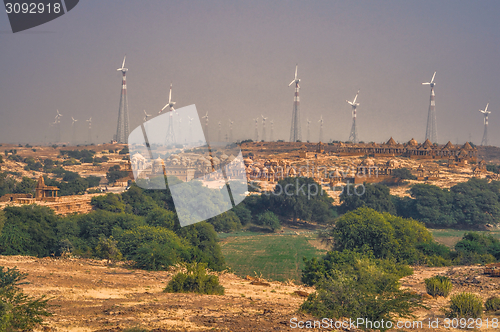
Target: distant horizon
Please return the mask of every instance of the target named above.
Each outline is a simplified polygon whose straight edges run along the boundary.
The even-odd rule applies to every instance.
[[[2,49],[0,68],[0,141],[45,144],[55,141],[54,118],[58,109],[61,113],[61,140],[72,141],[71,117],[77,119],[76,141],[82,144],[87,140],[86,120],[92,117],[92,140],[109,142],[116,133],[122,74],[117,71],[126,55],[130,132],[143,122],[144,111],[155,116],[168,100],[169,85],[173,83],[172,96],[176,108],[196,104],[200,117],[209,112],[209,137],[217,137],[219,120],[222,124],[222,138],[228,133],[228,119],[233,120],[233,140],[254,139],[254,119],[263,115],[268,118],[267,137],[270,133],[269,121],[274,120],[274,138],[289,141],[294,89],[287,84],[293,79],[296,63],[300,80],[300,119],[303,140],[306,136],[306,119],[311,120],[311,141],[319,140],[319,118],[324,118],[323,137],[327,140],[347,141],[351,126],[351,107],[345,100],[352,100],[359,88],[357,115],[359,141],[382,142],[392,136],[401,143],[413,138],[420,142],[424,141],[429,103],[429,87],[421,84],[429,81],[435,71],[438,143],[462,144],[468,140],[479,146],[483,133],[483,115],[478,111],[490,103],[489,138],[490,146],[500,146],[499,116],[500,54],[500,21],[495,17],[500,11],[500,2],[494,0],[441,2],[427,0],[370,2],[358,1],[340,2],[260,1],[235,3],[221,0],[207,2],[195,0],[166,2],[154,0],[146,2],[109,0],[104,2],[81,2],[73,10],[55,20],[25,32],[0,34]],[[10,31],[7,15],[0,13],[0,31]]]

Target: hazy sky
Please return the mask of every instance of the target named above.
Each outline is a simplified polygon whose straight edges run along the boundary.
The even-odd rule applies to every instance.
[[[131,131],[143,121],[143,110],[155,114],[167,102],[169,84],[173,82],[173,97],[177,107],[195,104],[200,114],[210,113],[210,137],[217,137],[217,122],[222,121],[225,135],[229,118],[234,120],[234,139],[254,138],[254,118],[263,114],[275,122],[275,139],[289,139],[294,89],[287,86],[293,78],[296,62],[299,66],[302,136],[306,139],[306,118],[311,119],[311,140],[318,141],[320,115],[324,120],[324,138],[347,141],[351,125],[350,107],[344,100],[352,99],[359,87],[358,129],[360,140],[382,142],[393,136],[396,141],[403,142],[413,137],[421,142],[425,135],[430,88],[422,85],[436,72],[436,108],[439,143],[462,142],[470,138],[479,145],[483,131],[483,119],[478,110],[490,102],[490,144],[500,145],[500,30],[500,1],[205,1],[157,1],[121,0],[91,1],[81,0],[77,7],[60,18],[25,32],[12,34],[6,13],[0,13],[0,142],[33,142],[54,141],[54,128],[49,126],[58,110],[62,113],[63,140],[71,139],[71,116],[77,118],[79,141],[85,141],[87,134],[85,119],[92,117],[94,134],[99,142],[110,140],[115,133],[121,86],[121,73],[116,71],[126,53],[129,71],[127,77]]]

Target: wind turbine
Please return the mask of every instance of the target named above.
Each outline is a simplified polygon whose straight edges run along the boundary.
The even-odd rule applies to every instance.
[[[323,142],[323,122],[324,122],[322,118],[322,116],[321,116],[319,121],[318,121],[320,124],[319,138],[319,142]]]
[[[92,117],[85,121],[88,123],[88,144],[91,145],[92,143],[91,129],[92,121]]]
[[[484,130],[483,137],[481,142],[481,146],[487,146],[489,145],[488,138],[488,130],[487,132],[488,126],[488,115],[492,112],[488,111],[489,102],[484,109],[485,110],[479,110],[484,116]]]
[[[129,122],[128,103],[127,95],[126,74],[128,70],[125,66],[126,55],[125,54],[121,67],[116,70],[122,73],[122,87],[120,101],[118,119],[116,137],[116,141],[119,143],[126,143],[130,132],[129,126]]]
[[[192,135],[192,120],[195,119],[188,116],[188,120],[189,132],[189,139],[192,141],[190,142],[194,142]]]
[[[202,117],[202,119],[205,119],[205,134],[207,143],[209,142],[208,127],[208,123],[209,121],[208,110],[205,115],[205,116]]]
[[[426,130],[426,135],[425,140],[429,139],[433,143],[437,143],[438,137],[437,132],[437,128],[435,108],[435,96],[434,87],[436,84],[434,80],[436,73],[435,71],[432,78],[429,82],[422,83],[422,85],[429,85],[431,88],[430,99],[430,103],[428,113],[427,125]]]
[[[143,111],[145,115],[144,119],[142,120],[145,122],[149,121],[148,120],[152,115],[147,114],[147,113],[144,109]]]
[[[219,121],[218,124],[218,142],[221,142],[221,121]]]
[[[307,118],[307,137],[306,141],[309,142],[310,140],[310,125],[311,121]]]
[[[291,125],[290,138],[290,142],[301,141],[301,134],[300,121],[299,106],[300,102],[299,93],[300,86],[299,85],[300,80],[297,75],[298,65],[296,65],[295,76],[294,80],[288,85],[290,86],[295,83],[295,91],[293,108]]]
[[[348,100],[346,100],[347,103],[351,105],[352,111],[352,125],[348,141],[349,141],[353,143],[358,143],[358,136],[356,122],[356,112],[357,106],[361,105],[356,101],[359,94],[359,90],[358,89],[357,93],[352,102]]]
[[[232,142],[233,142],[233,123],[235,122],[229,119],[229,141]]]
[[[274,120],[271,120],[270,122],[271,126],[270,141],[273,142],[274,142]]]
[[[60,142],[61,140],[61,132],[60,119],[62,116],[58,110],[56,110],[57,114],[55,117],[55,121],[54,124],[57,125],[58,129],[57,127],[56,138],[56,142]]]
[[[72,144],[75,145],[76,145],[76,127],[75,123],[79,120],[73,118],[72,116],[72,127],[73,131],[72,140],[73,141]]]
[[[265,141],[266,141],[266,123],[267,117],[264,117],[261,113],[262,121],[262,140]]]
[[[257,119],[254,119],[255,123],[255,133],[254,131],[255,142],[258,142],[259,140],[258,126],[258,122],[259,118],[255,118]]]
[[[175,139],[174,128],[174,122],[173,118],[174,112],[175,111],[174,106],[177,103],[172,101],[172,84],[170,84],[169,98],[168,103],[158,112],[161,113],[168,107],[168,111],[170,112],[169,117],[169,121],[166,138],[165,139],[165,145],[167,146],[176,143]]]

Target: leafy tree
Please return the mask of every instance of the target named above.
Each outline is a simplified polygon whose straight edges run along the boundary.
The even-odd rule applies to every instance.
[[[265,211],[265,212],[257,216],[257,223],[260,225],[266,226],[270,228],[273,232],[281,228],[281,223],[280,225],[279,219],[273,212],[269,211]]]
[[[27,278],[27,274],[19,272],[16,268],[11,269],[0,266],[0,331],[31,331],[43,322],[43,318],[52,315],[47,309],[48,299],[44,296],[37,298],[31,297],[24,294],[19,286],[28,283],[23,281]]]
[[[175,230],[176,223],[178,223],[175,213],[158,207],[154,207],[147,215],[145,220],[148,225],[153,226],[159,226],[164,227],[171,230]]]
[[[416,248],[418,244],[432,241],[432,234],[420,223],[412,219],[406,219],[394,216],[387,213],[380,213],[372,209],[366,207],[362,207],[348,213],[343,216],[337,221],[335,227],[328,233],[333,237],[334,249],[339,251],[346,250],[355,250],[365,247],[372,251],[376,258],[393,258],[400,262],[415,263],[421,262],[424,257]]]
[[[252,220],[252,214],[250,210],[243,204],[238,204],[240,205],[235,206],[232,210],[238,217],[242,225],[246,225],[250,223]]]
[[[107,193],[109,194],[93,197],[91,200],[91,204],[95,210],[103,210],[113,212],[119,212],[117,213],[125,212],[126,206],[121,197],[121,195],[117,195],[112,193]]]
[[[30,193],[34,195],[35,194],[35,190],[37,183],[38,182],[27,177],[23,177],[21,182],[17,182],[14,192],[15,193],[29,194]]]
[[[218,240],[217,234],[212,224],[204,221],[181,228],[179,225],[176,231],[178,236],[187,240],[194,248],[191,252],[190,261],[207,263],[209,268],[213,270],[220,271],[226,268],[225,260],[217,240]]]
[[[241,228],[241,224],[239,219],[237,215],[232,211],[228,211],[209,219],[208,222],[214,226],[215,231],[220,232],[230,232]]]
[[[424,184],[416,184],[410,189],[411,196],[414,200],[412,205],[405,216],[414,218],[430,226],[443,226],[448,227],[457,224],[453,217],[453,194],[446,189],[442,189],[436,186]]]
[[[497,239],[490,235],[483,235],[478,233],[470,232],[465,234],[459,242],[456,243],[455,248],[457,252],[462,253],[473,253],[481,255],[488,254],[492,255],[498,260],[500,260],[500,240]]]
[[[342,213],[355,210],[360,207],[364,206],[375,210],[379,212],[388,212],[392,214],[396,214],[396,210],[392,202],[389,187],[379,184],[368,184],[364,183],[365,190],[364,194],[360,195],[353,193],[349,195],[345,192],[340,195],[340,199],[341,203],[339,211]]]
[[[393,170],[391,175],[396,178],[398,178],[402,180],[416,180],[417,178],[418,177],[414,176],[408,168],[398,168]]]
[[[16,181],[11,177],[8,177],[7,173],[4,173],[0,172],[0,197],[8,193],[13,193],[15,190],[16,185]]]
[[[122,255],[117,246],[117,241],[111,236],[108,238],[100,237],[96,249],[95,249],[98,256],[104,259],[107,259],[108,265],[112,262],[118,261],[122,259]]]
[[[500,183],[496,181],[489,183],[484,179],[479,179],[473,178],[464,183],[460,183],[450,188],[454,198],[453,207],[453,215],[457,224],[466,225],[482,225],[492,223],[497,223],[500,219],[500,204],[499,200],[500,187]]]
[[[297,219],[324,222],[333,218],[334,214],[334,210],[332,204],[333,200],[329,196],[322,192],[321,185],[315,182],[313,178],[295,177],[290,177],[279,181],[273,193],[261,195],[259,204],[260,206],[260,211],[266,209],[270,210],[276,214],[296,221]]]
[[[119,250],[129,259],[133,259],[136,263],[137,267],[149,270],[162,270],[167,268],[189,258],[189,253],[190,247],[186,240],[181,239],[172,231],[161,227],[145,226],[141,226],[121,232],[117,237]]]
[[[422,307],[420,296],[409,291],[400,289],[398,280],[401,276],[411,274],[411,270],[403,266],[399,266],[388,260],[375,259],[369,251],[363,253],[346,250],[342,252],[329,252],[324,260],[318,261],[317,259],[305,260],[306,266],[303,273],[302,280],[308,284],[316,286],[316,292],[310,295],[300,309],[317,317],[346,317],[355,318],[362,317],[372,321],[378,320],[393,321],[395,317],[411,317],[411,310]]]
[[[130,206],[130,211],[137,215],[145,216],[150,212],[158,206],[150,196],[144,195],[142,189],[135,185],[132,185],[129,189],[121,194],[122,199],[124,203]]]
[[[111,167],[110,167],[107,173],[106,174],[106,178],[108,179],[109,183],[114,183],[119,179],[126,177],[129,174],[127,173],[129,172],[120,170],[120,166],[119,165],[115,165]]]
[[[53,210],[47,207],[33,205],[28,206],[16,207],[6,207],[4,210],[4,226],[0,235],[0,253],[6,255],[30,255],[40,257],[48,256],[57,250],[57,240],[55,232],[55,227],[57,222],[57,218]]]

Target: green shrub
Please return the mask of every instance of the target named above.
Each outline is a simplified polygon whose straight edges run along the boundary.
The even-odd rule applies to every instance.
[[[33,298],[28,296],[23,293],[19,285],[25,284],[24,279],[26,279],[27,274],[19,272],[16,268],[4,270],[0,265],[0,331],[30,331],[43,322],[43,317],[52,315],[46,309],[48,300],[43,296],[39,298]]]
[[[448,317],[451,318],[455,317],[460,318],[478,318],[482,316],[483,310],[483,304],[481,299],[478,295],[471,293],[464,292],[455,295],[451,297],[450,310],[448,313]]]
[[[418,295],[406,290],[390,287],[373,291],[362,285],[356,280],[356,277],[338,273],[334,278],[322,280],[317,286],[316,292],[309,295],[308,299],[301,305],[301,310],[311,314],[316,317],[348,317],[354,320],[359,317],[363,317],[371,321],[393,321],[397,317],[410,317],[413,310],[422,307],[421,301]],[[377,277],[378,281],[385,282],[379,277]]]
[[[435,255],[427,257],[426,262],[429,267],[438,267],[451,266],[452,264],[453,263],[449,260],[440,256]]]
[[[117,247],[117,241],[113,239],[113,235],[108,238],[102,237],[99,238],[99,241],[96,247],[96,251],[97,255],[101,258],[106,259],[108,264],[113,263],[122,259],[122,254]]]
[[[452,290],[453,286],[449,278],[445,276],[440,276],[438,275],[424,280],[426,287],[427,293],[433,297],[438,296],[442,296],[447,297]]]
[[[194,293],[214,295],[224,295],[224,287],[219,284],[218,276],[206,274],[206,269],[207,265],[204,263],[194,263],[186,265],[187,272],[180,272],[175,275],[164,290],[165,292],[174,293]]]
[[[485,307],[486,311],[496,311],[500,310],[500,298],[496,296],[495,296],[488,298],[486,302],[485,303]]]

